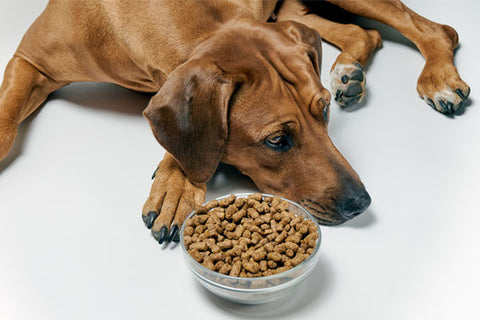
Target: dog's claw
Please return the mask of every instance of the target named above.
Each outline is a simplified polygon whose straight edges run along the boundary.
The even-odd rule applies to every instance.
[[[158,166],[153,173],[151,178],[152,180],[155,179],[157,171],[158,171]]]
[[[342,83],[346,84],[349,80],[349,76],[347,75],[343,75],[341,79]]]
[[[166,226],[164,226],[159,230],[161,231],[152,231],[152,235],[156,241],[160,244],[161,244],[165,241],[168,234],[168,230]]]
[[[176,237],[179,230],[178,224],[177,226],[176,224],[171,227],[170,232],[167,239],[167,242],[173,242]]]
[[[158,242],[160,244],[164,244],[162,243],[166,240],[168,233],[168,228],[165,226],[163,226],[158,233],[156,232],[158,238],[155,237],[155,234],[154,236]]]
[[[449,112],[452,113],[454,112],[453,105],[453,103],[449,101],[448,103],[447,101],[447,107]]]
[[[461,101],[458,105],[457,110],[461,110],[463,108],[464,102],[465,101]]]
[[[446,103],[442,100],[441,101],[440,99],[439,104],[442,109],[444,113],[450,113],[450,111]]]
[[[154,222],[158,215],[156,212],[152,211],[146,215],[142,216],[144,222],[148,229],[152,229],[150,228],[152,227]]]
[[[342,90],[338,90],[336,91],[335,100],[336,100],[340,99],[343,95],[343,91]]]
[[[180,240],[180,234],[178,231],[177,233],[173,239],[173,243],[174,242],[178,243]]]

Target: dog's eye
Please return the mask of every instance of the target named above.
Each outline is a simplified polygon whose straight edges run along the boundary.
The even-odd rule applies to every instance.
[[[283,134],[280,134],[269,137],[265,140],[265,144],[270,148],[276,151],[282,152],[286,152],[287,151],[291,148],[292,144],[292,138],[289,136]]]

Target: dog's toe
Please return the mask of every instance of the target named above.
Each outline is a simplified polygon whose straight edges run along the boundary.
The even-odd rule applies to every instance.
[[[146,215],[142,215],[142,218],[144,222],[148,229],[151,229],[155,220],[158,216],[157,212],[151,211],[147,214]]]
[[[159,231],[156,231],[152,230],[152,235],[156,241],[160,244],[167,241],[168,237],[168,229],[165,225],[161,227]]]
[[[335,99],[340,106],[347,107],[355,104],[361,101],[365,94],[365,72],[363,67],[359,63],[345,64],[337,63],[331,71],[331,85],[332,89],[335,94]]]

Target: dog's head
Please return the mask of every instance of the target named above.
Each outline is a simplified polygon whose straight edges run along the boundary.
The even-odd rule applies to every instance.
[[[189,60],[174,70],[144,112],[158,141],[175,157],[187,176],[195,182],[205,182],[213,175],[220,161],[234,165],[251,178],[262,191],[283,196],[301,203],[324,224],[339,224],[364,211],[370,203],[370,198],[358,176],[330,140],[327,129],[329,114],[330,94],[320,83],[321,40],[317,32],[299,23],[283,22],[272,24],[239,20],[234,27],[226,27],[196,49]]]

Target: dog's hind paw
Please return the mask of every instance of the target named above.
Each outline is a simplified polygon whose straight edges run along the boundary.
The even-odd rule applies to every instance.
[[[331,88],[336,101],[342,107],[347,107],[360,102],[365,97],[365,84],[366,80],[364,68],[357,62],[350,64],[344,64],[338,63],[335,65],[330,73],[331,77]]]
[[[461,80],[455,67],[451,64],[444,64],[440,66],[431,65],[427,64],[419,78],[417,85],[417,90],[419,94],[426,103],[435,110],[445,114],[452,114],[460,112],[470,93],[470,87],[462,80]]]

